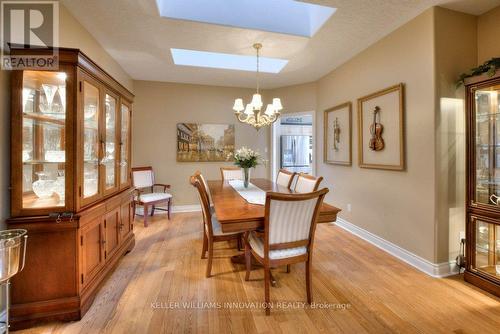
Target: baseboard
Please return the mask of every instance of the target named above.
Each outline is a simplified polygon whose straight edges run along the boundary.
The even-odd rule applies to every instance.
[[[421,271],[431,276],[440,278],[458,274],[458,268],[456,265],[455,261],[439,263],[433,263],[394,244],[386,240],[339,217],[334,224],[351,233],[370,243]]]
[[[196,212],[201,211],[201,206],[196,204],[194,205],[185,205],[173,206],[172,211],[172,212],[176,213],[183,212]]]

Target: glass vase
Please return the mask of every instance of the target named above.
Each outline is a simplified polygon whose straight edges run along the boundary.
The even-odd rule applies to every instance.
[[[243,168],[244,176],[244,187],[247,188],[248,188],[250,179],[250,168]]]

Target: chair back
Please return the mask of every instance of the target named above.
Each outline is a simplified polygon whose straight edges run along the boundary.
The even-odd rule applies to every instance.
[[[208,185],[205,178],[204,177],[198,169],[196,172],[195,170],[194,176],[196,176],[202,182],[204,187],[207,194],[207,195],[209,202],[209,206],[211,206],[212,202],[211,196]]]
[[[311,175],[303,173],[299,173],[294,189],[295,192],[300,193],[307,193],[317,191],[321,182],[324,178],[322,177],[317,178]]]
[[[154,181],[154,176],[153,169],[150,165],[145,167],[136,167],[132,168],[132,182],[134,187],[137,188],[142,188],[153,187]]]
[[[269,257],[269,250],[283,249],[307,246],[310,253],[314,235],[316,222],[323,199],[328,192],[327,188],[324,189],[310,193],[300,194],[289,194],[272,192],[268,192],[266,196],[265,213],[264,248],[265,257]]]
[[[209,201],[207,188],[205,188],[205,184],[202,178],[201,174],[196,174],[190,177],[190,183],[197,189],[203,216],[204,229],[206,230],[208,236],[211,237],[213,236],[212,218],[211,214]]]
[[[222,179],[223,181],[236,180],[243,180],[244,178],[242,170],[240,167],[220,167]]]
[[[277,176],[276,183],[281,186],[288,187],[286,188],[290,189],[294,178],[296,174],[295,172],[291,172],[285,169],[280,169]]]

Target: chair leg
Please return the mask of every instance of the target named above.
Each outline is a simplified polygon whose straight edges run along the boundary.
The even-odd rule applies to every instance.
[[[264,265],[265,283],[265,303],[266,303],[265,307],[265,311],[266,315],[270,315],[270,279],[270,269],[268,265]]]
[[[208,241],[205,230],[204,232],[203,230],[203,243],[202,250],[201,259],[205,259],[206,257],[207,247]]]
[[[312,302],[312,292],[311,275],[310,270],[311,272],[311,261],[309,260],[307,261],[306,262],[306,285],[307,297],[307,301],[310,305]]]
[[[210,237],[208,240],[208,259],[206,271],[206,278],[211,277],[212,262],[213,256],[213,241]]]
[[[144,213],[144,227],[147,227],[148,225],[148,212],[149,208],[147,204],[145,204],[143,205]]]
[[[248,281],[250,277],[251,267],[251,255],[250,246],[246,235],[245,237],[245,258],[246,270],[245,281]]]
[[[291,266],[289,263],[286,267],[286,273],[290,273],[291,271]]]
[[[172,206],[171,205],[172,201],[171,197],[168,201],[168,212],[167,210],[168,216],[168,220],[172,219],[171,218],[171,210]]]
[[[155,208],[155,205],[152,205],[152,207],[151,218],[154,214]]]

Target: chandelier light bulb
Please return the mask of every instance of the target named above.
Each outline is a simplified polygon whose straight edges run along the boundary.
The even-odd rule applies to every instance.
[[[261,95],[259,93],[255,93],[257,94],[254,94],[252,100],[251,104],[252,104],[254,109],[259,110],[262,108],[263,104]]]
[[[254,114],[253,109],[253,107],[251,103],[249,104],[247,104],[245,110],[245,112],[243,112],[247,115],[252,115]]]
[[[243,103],[243,99],[239,98],[237,98],[234,103],[233,110],[237,112],[241,112],[241,111],[245,110],[244,104]]]
[[[273,103],[274,109],[278,112],[283,109],[283,108],[280,98],[273,98]]]
[[[271,116],[275,113],[275,109],[273,105],[271,104],[267,104],[267,106],[265,112],[266,115]]]

